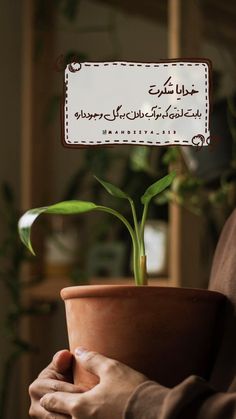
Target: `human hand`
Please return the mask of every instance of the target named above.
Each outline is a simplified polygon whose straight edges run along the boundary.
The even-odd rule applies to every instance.
[[[73,419],[88,419],[92,417],[95,419],[121,419],[126,404],[131,394],[139,384],[148,380],[144,375],[113,359],[107,358],[95,352],[88,351],[83,348],[79,348],[75,351],[75,355],[81,365],[90,372],[96,375],[100,378],[100,382],[95,387],[83,393],[79,394],[74,391],[66,390],[52,392],[43,396],[40,401],[40,405],[49,413],[54,414],[53,418],[60,418],[69,417]],[[57,413],[62,416],[56,416]]]
[[[46,394],[50,393],[54,393],[58,391],[68,392],[72,393],[74,392],[79,393],[77,392],[88,390],[82,386],[75,386],[71,384],[72,380],[72,361],[73,357],[71,353],[67,350],[63,350],[56,353],[51,362],[39,375],[37,379],[31,384],[29,388],[29,392],[31,400],[31,404],[29,414],[32,418],[37,419],[43,419],[47,418],[48,413],[40,404],[40,399]],[[68,418],[68,415],[54,415],[55,419],[63,419]]]

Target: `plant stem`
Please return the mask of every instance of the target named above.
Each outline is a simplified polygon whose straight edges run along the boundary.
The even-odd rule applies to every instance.
[[[141,279],[142,285],[148,285],[147,277],[146,260],[146,256],[140,256],[140,261],[141,275]]]
[[[129,232],[132,240],[133,248],[133,267],[134,271],[135,283],[137,285],[142,285],[140,275],[139,254],[140,254],[139,250],[139,246],[138,239],[132,227],[126,218],[121,214],[115,210],[114,209],[102,206],[97,206],[96,210],[99,210],[113,215],[119,219],[125,225]]]
[[[137,219],[136,209],[135,208],[133,200],[130,197],[129,200],[132,211],[133,218],[134,222],[134,226],[136,235],[139,245],[140,245],[140,231]]]
[[[144,206],[141,223],[140,232],[140,257],[139,255],[140,262],[141,280],[141,284],[144,285],[148,285],[147,280],[146,258],[145,244],[144,239],[144,232],[146,220],[147,219],[148,207],[149,203],[145,203]]]
[[[141,244],[140,255],[142,256],[146,256],[145,251],[144,234],[144,230],[147,216],[148,208],[149,203],[145,203],[144,206],[142,218],[141,223],[140,233],[141,239]]]
[[[146,205],[144,217],[142,219],[141,228],[139,228],[136,212],[133,200],[130,197],[129,201],[131,206],[134,223],[135,231],[137,237],[138,245],[138,266],[140,281],[140,285],[147,285],[147,280],[146,259],[145,250],[144,235],[144,230],[147,213],[148,207]]]

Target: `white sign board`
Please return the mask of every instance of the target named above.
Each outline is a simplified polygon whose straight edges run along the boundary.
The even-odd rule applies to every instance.
[[[190,145],[201,146],[210,144],[209,120],[210,102],[209,88],[210,72],[210,64],[207,60],[197,61],[174,60],[165,62],[153,63],[119,62],[96,62],[70,63],[65,70],[65,87],[63,129],[63,144],[68,147],[89,146],[99,146],[119,144],[127,144],[156,146],[177,145]]]

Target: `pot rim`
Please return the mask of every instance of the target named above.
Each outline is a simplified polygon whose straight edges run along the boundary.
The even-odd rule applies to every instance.
[[[142,295],[148,295],[154,292],[160,295],[167,296],[176,296],[184,298],[186,297],[195,299],[199,299],[220,300],[226,299],[226,296],[220,292],[211,290],[198,288],[176,287],[170,287],[154,285],[143,285],[141,286],[125,284],[100,284],[98,285],[83,285],[71,286],[63,288],[60,293],[61,297],[64,301],[69,299],[80,298],[107,297],[128,297]]]

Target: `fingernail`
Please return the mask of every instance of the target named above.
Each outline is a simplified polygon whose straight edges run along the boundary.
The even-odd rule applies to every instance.
[[[81,347],[77,348],[76,347],[75,354],[76,356],[81,357],[87,352],[88,352],[85,348]]]

